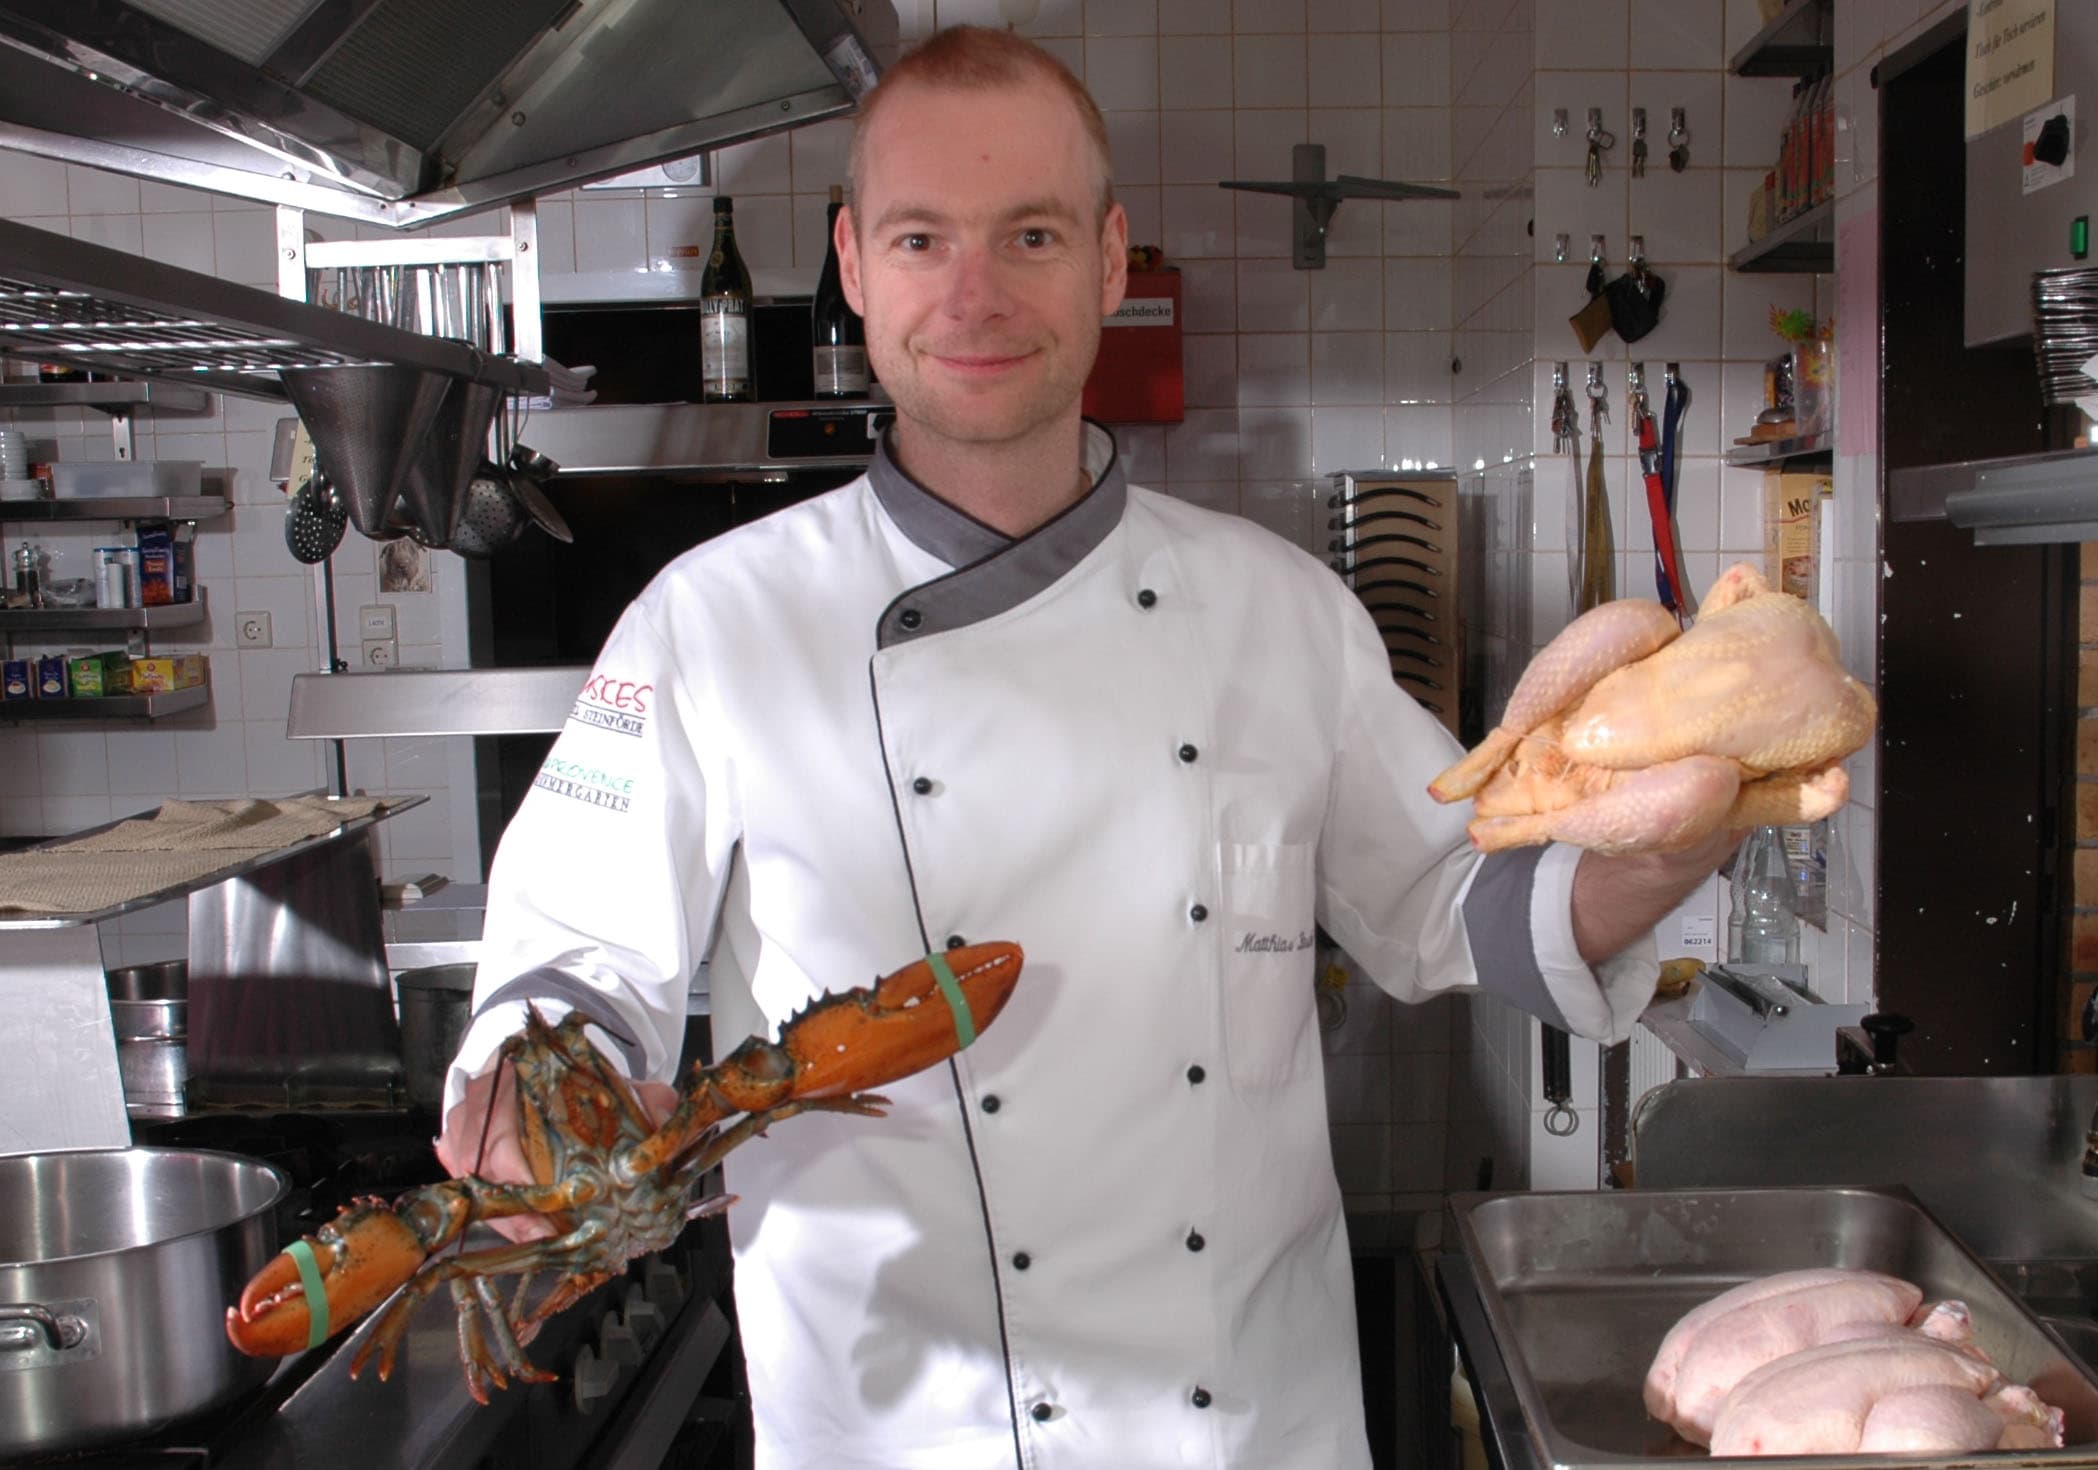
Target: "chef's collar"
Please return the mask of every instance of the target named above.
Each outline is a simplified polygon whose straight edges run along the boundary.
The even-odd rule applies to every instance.
[[[878,638],[883,647],[978,622],[1025,602],[1060,579],[1100,544],[1121,520],[1128,489],[1113,436],[1104,426],[1085,420],[1082,458],[1092,486],[1078,501],[1041,526],[1019,538],[1009,537],[953,506],[903,472],[892,454],[890,431],[879,442],[867,474],[885,511],[909,540],[957,570],[900,596],[882,615]]]

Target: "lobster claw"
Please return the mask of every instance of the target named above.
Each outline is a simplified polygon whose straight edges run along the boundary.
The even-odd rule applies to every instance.
[[[1010,996],[1022,971],[1023,951],[1015,943],[997,942],[962,946],[906,966],[868,987],[817,1001],[784,1025],[779,1045],[795,1063],[793,1097],[802,1101],[861,1092],[900,1080],[955,1054],[995,1019]],[[952,974],[956,995],[947,994],[934,967],[935,957]]]
[[[234,1347],[250,1356],[280,1356],[302,1351],[342,1331],[374,1310],[415,1274],[432,1249],[409,1223],[381,1201],[369,1200],[350,1205],[318,1232],[273,1258],[246,1286],[237,1305],[226,1310],[226,1332]],[[324,1295],[316,1313],[296,1251],[308,1251]]]

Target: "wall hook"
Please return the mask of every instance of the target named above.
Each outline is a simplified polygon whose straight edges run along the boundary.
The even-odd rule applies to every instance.
[[[1567,232],[1558,232],[1554,237],[1553,257],[1556,262],[1563,263],[1567,261],[1570,249],[1570,238]]]

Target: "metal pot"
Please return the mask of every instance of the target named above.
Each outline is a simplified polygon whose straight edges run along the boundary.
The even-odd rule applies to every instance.
[[[171,960],[109,971],[107,978],[111,1015],[117,1042],[118,1061],[128,1114],[135,1117],[174,1117],[183,1115],[187,1064],[187,962]]]
[[[406,970],[396,977],[401,1043],[409,1101],[417,1106],[435,1108],[441,1104],[444,1081],[470,1020],[476,964],[465,963]]]
[[[284,1174],[260,1161],[209,1151],[157,1147],[0,1156],[0,1458],[121,1442],[220,1406],[267,1378],[274,1364],[237,1353],[224,1335],[224,1310],[275,1251],[273,1209],[289,1187]]]

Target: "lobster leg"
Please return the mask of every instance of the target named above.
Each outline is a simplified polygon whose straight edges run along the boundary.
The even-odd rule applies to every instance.
[[[460,1352],[470,1391],[478,1403],[486,1404],[486,1384],[504,1385],[503,1363],[509,1364],[513,1375],[530,1382],[551,1381],[552,1377],[531,1365],[516,1340],[499,1294],[486,1282],[486,1296],[477,1295],[481,1288],[464,1286],[478,1278],[548,1269],[565,1271],[590,1257],[602,1240],[603,1226],[587,1222],[559,1238],[488,1248],[444,1259],[423,1269],[394,1297],[350,1360],[349,1374],[356,1379],[376,1354],[380,1380],[389,1380],[402,1342],[418,1306],[439,1287],[449,1287],[460,1310]],[[497,1343],[496,1354],[491,1354],[477,1321],[485,1316]]]
[[[318,1272],[324,1296],[319,1314],[307,1297],[304,1272],[289,1249],[271,1260],[247,1285],[237,1305],[227,1310],[226,1329],[233,1346],[252,1356],[283,1356],[310,1347],[314,1318],[320,1316],[325,1338],[369,1314],[416,1274],[431,1254],[456,1240],[472,1221],[528,1214],[558,1213],[590,1201],[572,1185],[500,1185],[474,1179],[454,1179],[410,1191],[391,1207],[376,1198],[350,1206],[304,1243]]]

